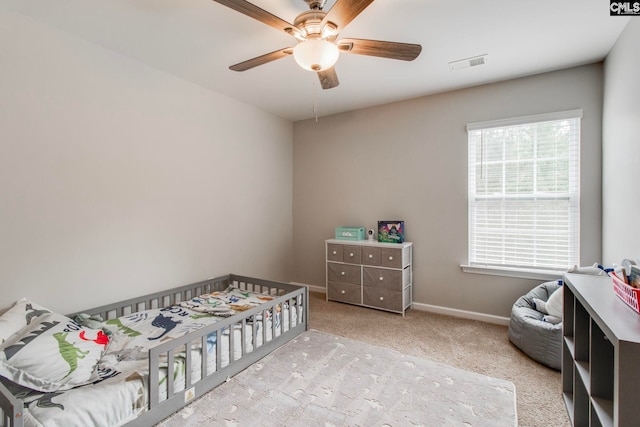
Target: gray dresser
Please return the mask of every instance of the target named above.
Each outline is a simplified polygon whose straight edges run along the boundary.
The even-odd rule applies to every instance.
[[[562,391],[566,407],[573,426],[623,427],[640,425],[640,316],[615,295],[611,278],[571,274],[565,274],[563,317]]]
[[[412,242],[406,242],[401,244],[366,241],[350,241],[330,239],[325,241],[326,251],[326,280],[327,300],[331,300],[374,308],[403,314],[412,305]]]

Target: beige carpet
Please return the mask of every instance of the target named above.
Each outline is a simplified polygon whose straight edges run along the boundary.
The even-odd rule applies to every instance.
[[[508,341],[507,327],[413,310],[409,310],[404,318],[400,315],[361,307],[325,301],[325,294],[311,293],[310,302],[310,328],[388,348],[404,353],[448,364],[458,368],[513,382],[516,387],[518,423],[520,427],[564,427],[570,425],[562,397],[560,373],[534,362]]]

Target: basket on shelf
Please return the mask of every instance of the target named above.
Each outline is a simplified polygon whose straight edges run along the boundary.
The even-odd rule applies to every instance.
[[[618,297],[634,310],[635,312],[640,314],[640,308],[638,303],[640,291],[640,289],[632,287],[627,284],[614,273],[616,272],[612,272],[608,274],[612,279],[613,283],[614,291]]]

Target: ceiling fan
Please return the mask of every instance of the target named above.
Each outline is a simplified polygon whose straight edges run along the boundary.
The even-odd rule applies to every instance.
[[[245,71],[263,64],[292,55],[301,67],[317,73],[323,89],[329,89],[340,85],[334,66],[341,52],[410,61],[416,58],[420,53],[422,48],[419,44],[348,38],[337,40],[338,34],[366,8],[375,0],[337,0],[328,12],[323,11],[326,0],[304,0],[308,5],[310,10],[300,13],[292,24],[276,16],[245,0],[213,0],[216,2],[284,32],[296,38],[299,43],[294,47],[288,47],[247,60],[229,67],[232,71]]]

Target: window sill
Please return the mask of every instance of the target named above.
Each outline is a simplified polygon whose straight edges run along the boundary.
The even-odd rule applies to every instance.
[[[556,280],[561,278],[564,272],[564,271],[543,270],[520,268],[513,268],[489,266],[477,266],[461,265],[463,272],[468,273],[490,275],[527,279],[546,280]]]

